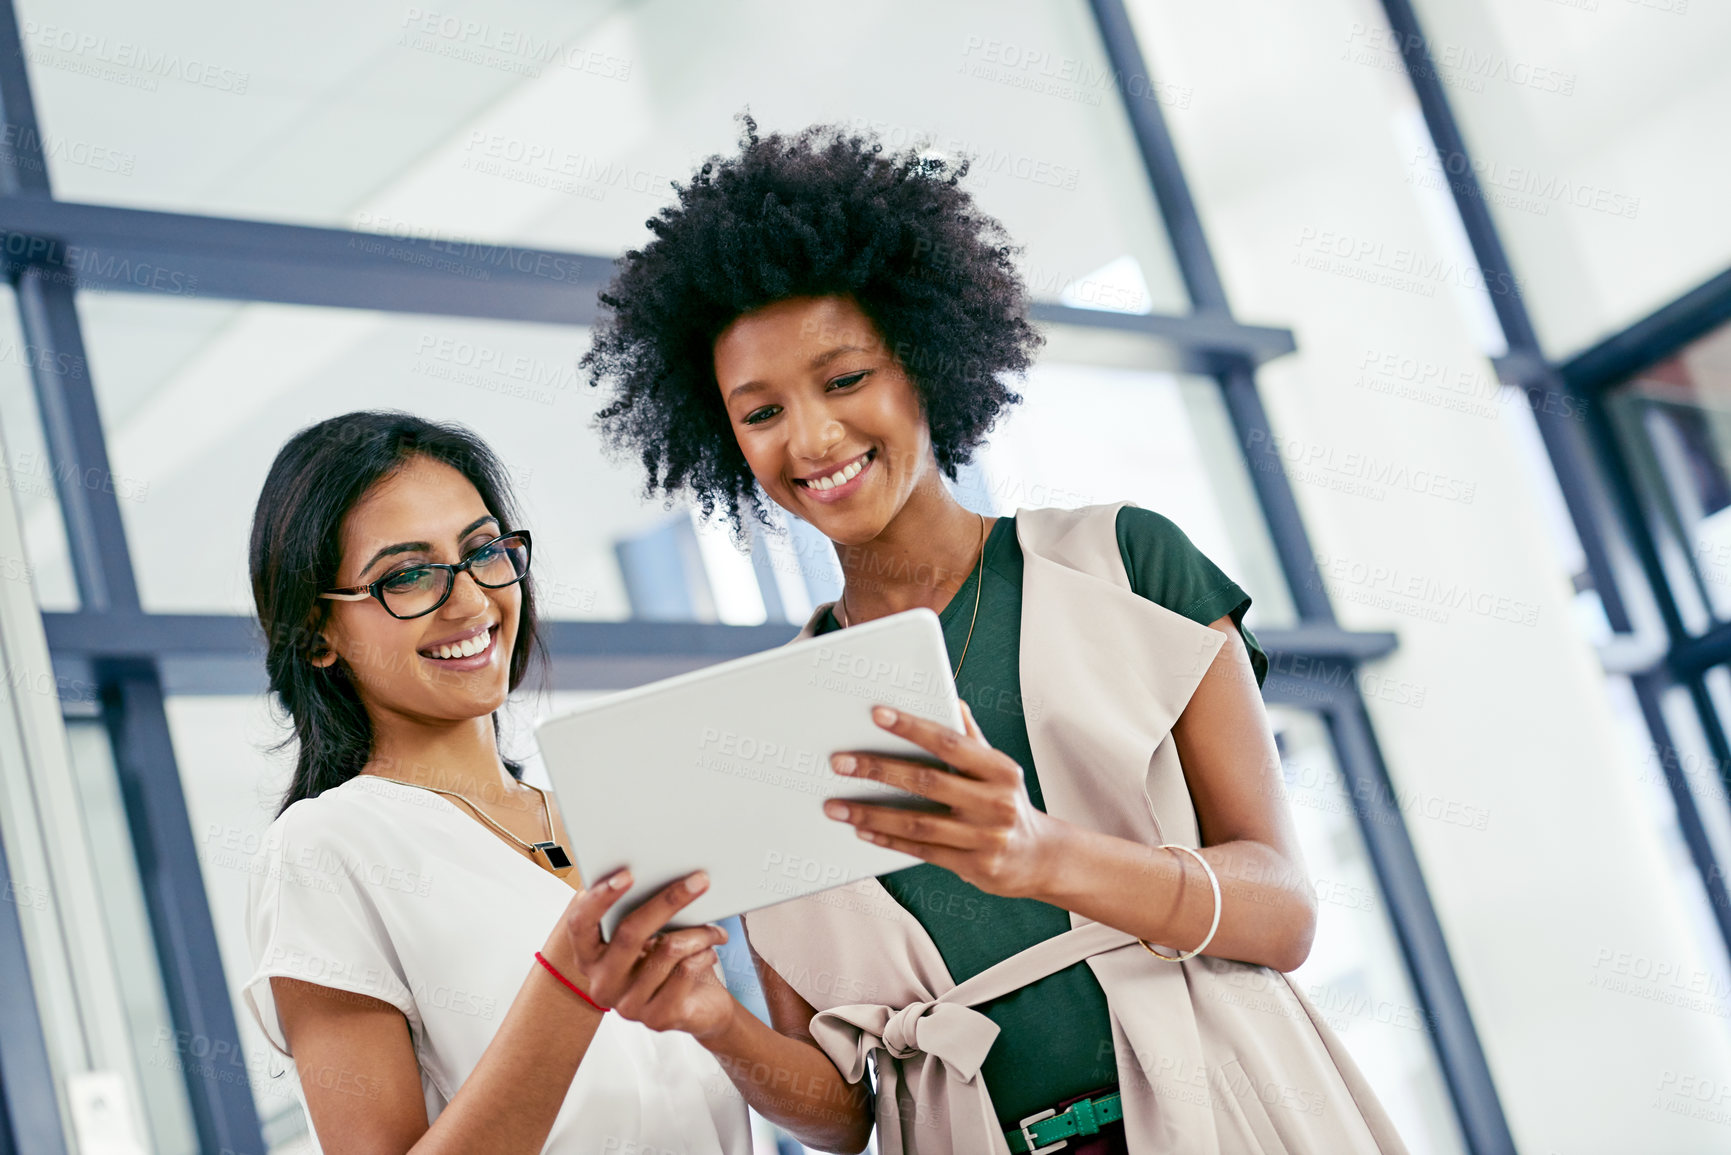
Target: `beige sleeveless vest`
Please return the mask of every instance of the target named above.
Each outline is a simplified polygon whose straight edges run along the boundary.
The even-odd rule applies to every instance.
[[[922,1155],[1007,1155],[1008,1148],[978,1069],[999,1028],[971,1008],[1085,958],[1108,998],[1130,1149],[1140,1155],[1404,1155],[1405,1147],[1344,1047],[1290,979],[1270,968],[1203,956],[1179,964],[1154,959],[1130,935],[1071,914],[1073,930],[1030,948],[957,986],[927,932],[874,878],[747,914],[747,937],[764,960],[818,1011],[811,1034],[850,1081],[864,1077],[867,1056],[876,1057],[878,1149]],[[1018,511],[1015,524],[1024,559],[1020,676],[1029,738],[1049,813],[1077,825],[1151,845],[1170,842],[1199,847],[1197,819],[1170,730],[1225,639],[1221,634],[1132,593],[1114,534],[1118,505]],[[826,605],[814,613],[800,637],[810,637]],[[1184,945],[1155,944],[1174,954]]]

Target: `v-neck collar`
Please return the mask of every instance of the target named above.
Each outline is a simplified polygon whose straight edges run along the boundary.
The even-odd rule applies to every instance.
[[[420,786],[373,774],[358,774],[349,782],[356,782],[364,779],[393,786],[435,800],[435,808],[443,810],[461,819],[461,825],[471,829],[514,859],[560,886],[575,890],[569,882],[548,870],[505,841],[472,814],[446,795]]]
[[[983,543],[980,556],[968,577],[946,603],[939,615],[941,626],[948,627],[963,611],[964,607],[971,609],[976,603],[976,597],[967,593],[971,586],[983,586],[985,573],[992,563],[995,554],[1002,549],[1003,533],[1010,531],[1006,523],[1013,525],[1013,516],[1001,516],[995,520]]]
[[[988,532],[979,558],[962,585],[937,613],[942,627],[950,625],[960,611],[960,606],[965,602],[972,606],[973,598],[964,596],[975,583],[983,583],[985,571],[991,567],[994,555],[1003,549],[1003,534],[1012,532],[1004,523],[1014,524],[1014,515],[997,516]],[[834,612],[835,601],[821,606],[808,623],[808,628],[821,633],[835,632],[845,628]],[[815,630],[818,622],[828,622],[831,628],[820,631]]]

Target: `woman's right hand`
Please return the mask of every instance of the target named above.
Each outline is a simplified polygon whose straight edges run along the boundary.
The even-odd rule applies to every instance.
[[[586,993],[596,1002],[657,1031],[681,1030],[701,1039],[723,1030],[731,1020],[737,1002],[713,973],[717,958],[714,948],[728,939],[726,930],[714,924],[663,932],[666,923],[708,888],[708,877],[702,870],[668,885],[621,920],[610,942],[602,940],[601,918],[631,886],[630,873],[623,868],[580,893],[569,905],[564,921]]]

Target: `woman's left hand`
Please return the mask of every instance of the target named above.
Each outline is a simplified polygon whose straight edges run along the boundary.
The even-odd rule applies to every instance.
[[[1048,865],[1061,824],[1034,806],[1026,790],[1023,767],[987,743],[964,700],[965,733],[879,705],[872,713],[879,726],[922,747],[946,765],[941,766],[861,752],[842,752],[831,757],[836,773],[886,783],[948,806],[947,815],[832,799],[824,804],[827,816],[853,825],[862,838],[946,868],[985,892],[1006,897],[1036,897],[1041,880],[1050,877]]]

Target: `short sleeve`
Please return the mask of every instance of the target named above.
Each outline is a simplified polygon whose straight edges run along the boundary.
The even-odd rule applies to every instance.
[[[1116,521],[1117,542],[1134,592],[1204,626],[1229,615],[1245,644],[1259,688],[1265,682],[1269,660],[1252,631],[1241,621],[1251,602],[1249,595],[1211,561],[1173,521],[1153,511],[1128,504],[1119,510]]]
[[[297,802],[271,825],[253,862],[246,924],[255,968],[241,994],[270,1044],[287,1056],[289,1051],[276,1011],[269,979],[287,977],[380,1000],[401,1009],[416,1034],[420,1029],[419,1016],[401,964],[375,900],[377,888],[368,886],[356,865],[361,859],[339,833],[318,822],[312,803]]]

